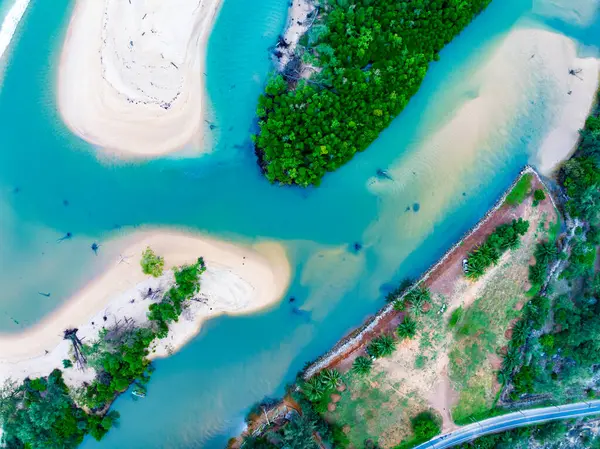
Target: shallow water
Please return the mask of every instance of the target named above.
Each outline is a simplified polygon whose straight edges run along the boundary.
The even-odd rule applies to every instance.
[[[248,136],[253,127],[255,102],[271,66],[267,53],[286,21],[287,0],[225,0],[208,46],[207,81],[211,118],[216,124],[214,153],[198,158],[165,158],[145,163],[124,163],[96,157],[94,148],[70,134],[57,115],[53,89],[60,47],[72,4],[71,0],[32,3],[16,36],[0,90],[0,282],[4,289],[0,301],[0,331],[18,331],[41,319],[117,256],[118,248],[108,240],[143,226],[179,226],[240,242],[270,237],[287,245],[295,273],[286,299],[272,309],[253,316],[216,319],[206,324],[198,337],[177,354],[157,363],[146,400],[135,402],[126,394],[114,404],[121,413],[121,428],[112,430],[101,444],[86,439],[83,448],[222,448],[229,437],[239,431],[246,409],[264,396],[278,396],[305,362],[318,356],[349,330],[382,305],[384,293],[400,278],[418,275],[486,212],[548,133],[556,96],[541,72],[539,87],[521,97],[509,119],[485,128],[474,151],[467,151],[459,135],[455,141],[436,143],[435,136],[470,101],[478,97],[481,84],[472,74],[487,60],[517,23],[560,31],[582,43],[581,55],[596,55],[600,37],[597,7],[587,11],[589,2],[498,0],[442,53],[440,62],[433,64],[422,87],[406,109],[367,151],[327,178],[319,189],[302,190],[270,186],[259,174]],[[388,170],[394,181],[377,180],[377,169]],[[89,247],[95,241],[102,245],[97,258]],[[351,248],[355,241],[364,245],[358,254]],[[69,231],[74,238],[57,243]],[[570,9],[582,8],[574,17]],[[0,0],[0,12],[8,2]],[[37,292],[52,293],[48,299]]]

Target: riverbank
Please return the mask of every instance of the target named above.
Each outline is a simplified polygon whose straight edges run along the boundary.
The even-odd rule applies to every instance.
[[[173,285],[173,274],[170,269],[157,279],[143,274],[140,265],[141,254],[148,246],[165,259],[165,268],[194,263],[198,257],[204,257],[208,270],[201,276],[201,293],[184,311],[181,319],[169,327],[169,337],[158,342],[150,358],[163,357],[175,352],[197,334],[205,320],[224,314],[243,314],[255,312],[272,305],[282,297],[289,284],[291,270],[285,251],[281,245],[273,243],[260,243],[250,247],[235,245],[209,238],[176,232],[151,231],[138,234],[124,241],[123,259],[116,260],[111,268],[36,326],[21,333],[0,335],[0,382],[47,375],[55,368],[62,368],[62,359],[70,359],[71,343],[63,339],[63,330],[77,327],[79,338],[88,343],[94,340],[103,327],[133,319],[137,326],[146,324],[149,305],[162,299],[162,294]],[[90,369],[80,371],[75,368],[64,369],[65,381],[72,387],[94,378],[94,371]]]
[[[206,101],[203,73],[204,69],[207,40],[221,2],[217,0],[176,0],[167,3],[133,0],[126,2],[118,0],[77,0],[65,37],[58,72],[58,107],[65,124],[79,137],[120,157],[153,157],[180,150],[190,143],[199,148],[202,144],[204,110]]]

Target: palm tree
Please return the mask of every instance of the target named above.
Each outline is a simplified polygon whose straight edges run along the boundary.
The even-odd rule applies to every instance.
[[[303,383],[301,387],[302,391],[309,401],[314,402],[319,401],[323,396],[325,392],[322,383],[318,377],[314,376],[308,380]]]
[[[546,264],[551,262],[555,259],[557,255],[557,251],[556,246],[548,241],[545,241],[537,244],[535,251],[535,256],[536,260]]]
[[[430,293],[427,287],[417,287],[412,290],[406,295],[406,300],[411,303],[413,309],[420,311],[422,307],[425,302],[429,302],[431,298]]]
[[[474,254],[469,256],[467,263],[467,269],[465,275],[468,279],[476,280],[484,274],[486,266],[484,264],[481,258]]]
[[[367,349],[367,352],[375,358],[379,358],[389,356],[394,352],[397,343],[393,336],[389,334],[384,334],[374,339],[373,339]]]
[[[417,325],[416,321],[409,316],[405,316],[403,320],[400,324],[397,329],[397,334],[400,339],[404,339],[407,338],[412,339],[416,333]]]
[[[399,311],[404,311],[406,307],[405,299],[396,299],[394,302],[394,310]]]
[[[530,282],[534,285],[540,285],[543,283],[547,268],[547,265],[544,263],[539,262],[534,265],[529,265],[529,278]]]
[[[365,376],[369,374],[372,368],[373,363],[371,357],[360,356],[355,359],[352,367],[352,371],[356,374],[361,376]]]
[[[494,246],[484,243],[478,249],[474,250],[479,253],[483,260],[489,265],[493,264],[495,265],[498,261],[500,259],[500,255],[498,251]]]
[[[341,382],[341,374],[337,370],[331,369],[323,369],[319,375],[319,379],[322,385],[325,390],[335,390]]]

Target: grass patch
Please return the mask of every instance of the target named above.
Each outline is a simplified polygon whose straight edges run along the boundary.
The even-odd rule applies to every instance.
[[[448,325],[449,329],[453,329],[460,321],[462,318],[464,314],[464,310],[462,306],[462,305],[453,311],[449,320]]]
[[[520,178],[506,198],[505,203],[512,206],[516,206],[522,203],[528,195],[530,193],[533,176],[531,173],[527,173]]]
[[[415,365],[414,365],[416,369],[423,369],[425,365],[429,358],[423,355],[420,355],[416,357],[415,361]]]

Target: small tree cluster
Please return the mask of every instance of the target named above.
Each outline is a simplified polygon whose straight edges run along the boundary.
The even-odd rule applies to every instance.
[[[142,254],[142,257],[140,262],[142,269],[143,273],[155,277],[159,277],[163,274],[164,268],[164,258],[155,254],[153,250],[149,247],[147,247]]]
[[[466,276],[471,279],[477,279],[485,273],[486,269],[493,265],[497,264],[502,254],[509,249],[516,249],[520,243],[520,237],[524,235],[529,229],[529,222],[520,218],[511,223],[498,226],[485,242],[468,255],[467,262]]]

